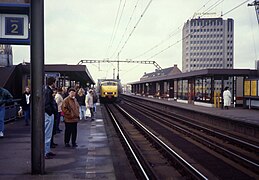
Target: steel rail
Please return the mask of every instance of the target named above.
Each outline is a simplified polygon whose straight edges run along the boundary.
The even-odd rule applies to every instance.
[[[197,124],[191,122],[188,120],[193,120],[189,118],[178,114],[172,113],[168,114],[162,114],[168,117],[176,119],[189,125],[191,125],[195,127],[195,128],[199,128],[210,133],[214,135],[220,136],[228,140],[229,141],[235,142],[236,143],[240,143],[237,145],[241,146],[240,145],[246,148],[248,148],[254,150],[256,152],[258,152],[259,150],[259,146],[245,141],[237,138],[236,137],[232,137],[228,135],[222,133]],[[151,109],[152,111],[156,111],[156,112],[161,114],[159,110],[154,109],[154,107],[144,104],[145,108],[147,109]],[[138,105],[140,105],[139,103]],[[132,103],[132,100],[131,101]]]
[[[207,180],[208,178],[200,172],[183,158],[178,154],[164,142],[149,130],[136,119],[127,112],[121,107],[117,105],[116,106],[122,111],[136,123],[140,127],[147,133],[164,147],[166,148],[166,150],[170,152],[173,156],[177,158],[177,160],[181,165],[181,166],[185,167],[186,170],[192,175],[198,179],[202,179]]]
[[[146,180],[149,180],[150,179],[147,174],[143,166],[137,156],[129,142],[124,133],[120,127],[115,117],[109,108],[106,106],[109,113],[112,119],[120,133],[123,138],[123,139],[127,145],[127,146],[129,149],[134,158],[134,159],[137,163],[138,166]]]
[[[248,159],[227,149],[218,145],[218,144],[212,142],[202,137],[201,137],[193,132],[191,132],[188,130],[184,129],[184,128],[179,126],[172,123],[167,122],[168,124],[185,133],[194,138],[194,137],[200,142],[206,142],[201,144],[205,144],[207,146],[217,148],[227,154],[232,156],[235,161],[237,160],[234,158],[237,158],[246,163],[245,167],[251,168],[251,167],[256,171],[258,172],[259,166],[259,164]],[[160,112],[155,110],[157,112],[161,115],[166,116],[171,118],[171,116]],[[145,106],[144,108],[145,108],[149,109]],[[138,106],[140,106],[139,103]],[[151,110],[154,111],[154,109]],[[156,114],[155,114],[156,116],[158,115]],[[175,118],[174,116],[173,118]]]

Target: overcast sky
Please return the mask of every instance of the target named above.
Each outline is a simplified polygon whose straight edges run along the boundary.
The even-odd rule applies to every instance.
[[[75,0],[45,0],[45,64],[76,64],[82,59],[92,59],[101,60],[109,58],[111,60],[118,60],[118,52],[120,61],[128,59],[137,60],[156,61],[163,69],[177,64],[180,69],[182,65],[182,45],[181,41],[182,35],[181,31],[185,22],[192,17],[195,12],[204,12],[217,13],[216,17],[226,13],[223,17],[223,19],[234,18],[234,68],[244,68],[255,69],[255,60],[259,58],[259,27],[254,8],[246,5],[254,1],[247,2],[229,13],[227,12],[245,1],[243,0],[187,0],[183,1],[169,0]],[[123,83],[138,81],[144,72],[151,72],[155,70],[155,66],[151,65],[120,63],[120,77]],[[91,74],[95,81],[100,78],[113,78],[113,69],[117,67],[117,63],[101,63],[100,65],[96,64],[86,64]],[[13,46],[14,64],[30,61],[30,51],[29,46],[22,46]],[[213,5],[219,3],[219,5],[208,11]]]

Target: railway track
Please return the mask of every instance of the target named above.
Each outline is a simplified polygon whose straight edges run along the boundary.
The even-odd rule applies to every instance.
[[[116,128],[119,133],[127,153],[130,160],[133,165],[133,169],[135,169],[136,175],[139,179],[169,179],[173,178],[196,179],[207,179],[207,177],[205,176],[193,166],[189,163],[159,138],[141,123],[120,106],[111,104],[106,106],[107,110]]]
[[[128,103],[124,104],[124,108],[128,109],[135,117],[143,119],[143,116],[147,117],[150,122],[147,122],[147,124],[151,124],[151,120],[153,123],[158,124],[165,129],[168,129],[168,133],[172,131],[176,131],[188,137],[189,141],[194,140],[198,142],[198,146],[205,146],[210,149],[206,151],[209,151],[213,150],[215,152],[209,152],[222,159],[227,162],[224,164],[229,164],[228,166],[231,170],[225,172],[228,174],[235,169],[243,175],[241,176],[247,176],[244,174],[249,174],[247,178],[258,177],[258,146],[255,144],[241,140],[236,137],[231,137],[228,132],[227,136],[222,132],[214,130],[216,128],[210,129],[207,127],[203,127],[192,122],[190,118],[180,118],[180,116],[167,113],[161,112],[161,109],[154,108],[140,102],[131,102],[132,104]],[[164,136],[170,143],[170,136],[165,134]],[[149,125],[151,128],[156,129],[157,125]],[[207,167],[208,170],[213,172],[213,166],[211,167]],[[163,130],[157,133],[163,134]],[[206,162],[202,165],[206,167]],[[183,152],[185,150],[180,148]],[[229,166],[233,166],[233,168],[229,167]],[[130,107],[130,105],[135,107]],[[196,158],[197,160],[200,158]]]

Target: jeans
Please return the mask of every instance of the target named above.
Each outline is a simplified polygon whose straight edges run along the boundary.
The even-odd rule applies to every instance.
[[[0,108],[0,131],[2,131],[3,133],[4,129],[4,122],[5,112],[5,108],[6,107],[2,106]]]
[[[25,123],[28,124],[29,124],[30,116],[30,107],[29,109],[24,111],[24,115]]]
[[[60,127],[59,129],[61,118],[61,112],[58,112],[56,118],[56,131],[60,131]]]
[[[80,106],[79,110],[80,114],[80,120],[83,119],[84,119],[86,110],[86,106]]]
[[[50,146],[52,134],[54,122],[54,117],[53,113],[50,117],[46,112],[45,114],[45,155],[50,152]]]
[[[97,106],[96,108],[96,103],[94,103],[93,106],[93,112],[96,113],[97,109],[96,110]]]

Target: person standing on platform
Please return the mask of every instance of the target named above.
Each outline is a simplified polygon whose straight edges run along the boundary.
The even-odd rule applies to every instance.
[[[47,80],[47,85],[45,89],[45,128],[45,159],[51,159],[57,154],[55,154],[51,152],[50,151],[51,140],[54,123],[54,114],[57,110],[56,109],[56,103],[54,99],[53,92],[52,88],[53,89],[55,88],[55,84],[56,80],[54,77],[49,77]]]
[[[30,88],[28,87],[26,87],[25,90],[24,94],[23,92],[21,103],[23,113],[24,111],[24,115],[25,125],[27,126],[29,125],[30,117],[30,105],[31,97]]]
[[[232,96],[230,90],[229,92],[229,87],[225,87],[223,94],[224,105],[225,109],[228,109],[230,107],[231,103],[231,98]]]
[[[55,96],[55,100],[58,106],[57,122],[57,127],[56,125],[57,130],[56,128],[57,133],[60,133],[62,130],[60,128],[61,114],[62,110],[61,108],[63,100],[62,93],[62,89],[60,88],[57,89],[57,94]]]
[[[93,106],[94,108],[93,103],[93,91],[91,88],[88,92],[88,94],[86,96],[85,105],[86,103],[86,108],[89,108],[91,113],[91,120],[94,121],[94,115]]]
[[[85,115],[86,108],[85,103],[85,92],[83,88],[80,88],[77,93],[76,96],[76,98],[80,106],[79,113],[80,111],[80,120],[83,120]]]
[[[96,104],[98,101],[98,96],[96,91],[95,90],[94,88],[93,90],[93,112],[96,113],[97,109]]]
[[[53,129],[52,132],[51,143],[50,147],[53,148],[54,148],[59,144],[54,143],[54,136],[56,135],[57,131],[57,126],[58,110],[58,106],[56,102],[57,101],[53,101],[55,102],[55,106],[54,119]],[[53,88],[52,90],[53,92],[53,94],[54,100],[57,93],[57,89],[55,88]]]
[[[65,147],[71,147],[71,145],[69,144],[70,138],[72,142],[72,147],[76,147],[78,146],[76,142],[77,138],[77,124],[79,120],[79,105],[75,97],[76,95],[76,91],[74,88],[70,88],[68,91],[69,94],[67,98],[65,98],[62,104],[62,110],[64,114],[65,130],[65,134],[64,139]]]
[[[7,89],[0,87],[0,138],[4,137],[4,126],[5,110],[5,104],[12,100],[13,98],[13,97],[9,91]]]
[[[64,100],[68,95],[67,88],[67,87],[62,87],[62,94],[61,94]]]

